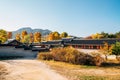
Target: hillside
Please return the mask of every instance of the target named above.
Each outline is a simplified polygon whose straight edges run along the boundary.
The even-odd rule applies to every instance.
[[[29,27],[23,27],[25,28],[21,28],[17,30],[12,32],[13,38],[15,38],[15,36],[17,33],[21,33],[24,29],[25,30],[29,33],[30,33],[33,32],[31,33],[40,32],[44,37],[44,35],[48,35],[51,31],[47,29],[43,30],[44,29],[33,29]]]

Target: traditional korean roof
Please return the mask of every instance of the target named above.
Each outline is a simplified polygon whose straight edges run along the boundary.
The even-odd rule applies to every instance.
[[[22,44],[22,43],[14,39],[7,39],[9,40],[4,43],[4,44],[9,45],[13,45],[20,44],[18,45]]]
[[[79,45],[84,44],[87,45],[85,44],[90,45],[92,45],[90,44],[95,45],[103,45],[105,42],[109,44],[109,45],[114,44],[117,42],[120,42],[120,39],[74,39],[70,42],[66,42],[66,44],[73,44],[77,45],[78,44]]]

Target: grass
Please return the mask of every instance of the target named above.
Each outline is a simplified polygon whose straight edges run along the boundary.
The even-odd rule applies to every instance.
[[[95,76],[79,76],[81,80],[105,80],[106,78],[105,77]]]
[[[41,61],[48,65],[54,70],[60,74],[68,78],[68,80],[120,80],[120,65],[119,65],[115,66],[117,65],[106,67],[108,66],[103,67],[105,66],[99,67],[95,66],[79,65],[75,65],[68,63],[63,62],[59,62],[51,60],[52,61]]]
[[[100,76],[87,76],[83,75],[85,76],[79,76],[80,78],[78,79],[83,80],[119,80],[120,78],[120,77],[112,77]]]

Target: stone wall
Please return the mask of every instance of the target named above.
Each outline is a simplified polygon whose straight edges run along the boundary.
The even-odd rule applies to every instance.
[[[0,57],[12,57],[10,56],[17,57],[36,57],[38,52],[39,51],[34,51],[34,52],[31,50],[25,50],[22,48],[16,48],[12,47],[8,46],[10,47],[0,47]]]

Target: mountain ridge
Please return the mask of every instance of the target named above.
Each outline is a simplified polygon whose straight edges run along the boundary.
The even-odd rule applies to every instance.
[[[25,27],[21,28],[15,31],[12,31],[12,37],[15,38],[15,35],[18,33],[22,33],[23,30],[26,30],[28,34],[31,33],[39,32],[43,35],[42,36],[48,35],[51,31],[52,32],[51,30],[47,29],[41,29],[35,28],[37,29],[33,29],[30,27]]]

